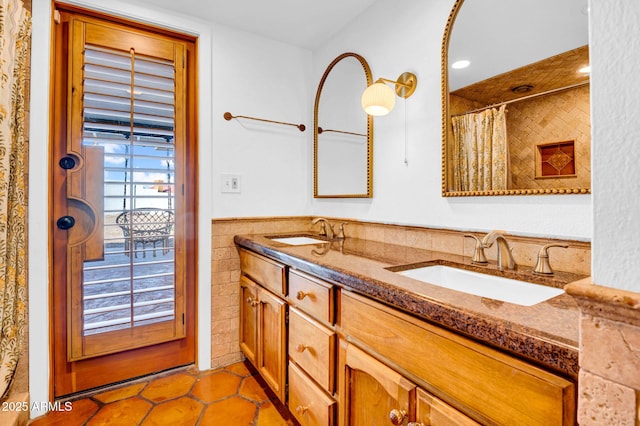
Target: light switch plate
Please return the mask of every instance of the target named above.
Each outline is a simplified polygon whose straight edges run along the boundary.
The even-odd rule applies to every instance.
[[[241,176],[236,174],[221,174],[221,193],[241,193]]]

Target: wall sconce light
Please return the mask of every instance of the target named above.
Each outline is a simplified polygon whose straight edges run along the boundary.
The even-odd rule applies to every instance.
[[[397,81],[389,80],[384,78],[380,78],[363,92],[361,100],[362,107],[367,114],[375,116],[380,116],[388,114],[394,108],[396,95],[405,99],[411,96],[415,91],[417,84],[417,77],[414,73],[405,72],[398,77]],[[395,83],[395,95],[392,88],[384,83]]]

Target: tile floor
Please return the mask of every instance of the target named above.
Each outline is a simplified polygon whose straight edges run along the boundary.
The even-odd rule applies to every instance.
[[[138,380],[80,399],[72,400],[72,409],[67,411],[63,402],[60,411],[51,412],[30,422],[31,426],[59,425],[72,426],[115,425],[119,426],[154,425],[188,426],[192,425],[215,426],[293,426],[297,424],[252,367],[245,363],[237,363],[221,369],[200,372],[193,368],[171,373],[166,373]]]

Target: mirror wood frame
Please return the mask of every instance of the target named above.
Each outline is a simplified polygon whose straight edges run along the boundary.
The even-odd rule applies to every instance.
[[[367,192],[360,194],[318,194],[318,128],[319,124],[318,120],[320,99],[324,85],[332,69],[341,61],[346,58],[355,58],[361,65],[363,69],[367,87],[371,85],[373,81],[370,68],[365,58],[356,53],[351,52],[347,52],[338,56],[328,65],[319,83],[316,94],[314,106],[314,144],[313,148],[314,156],[314,198],[373,198],[373,117],[367,114]]]
[[[591,194],[590,188],[549,188],[545,189],[531,188],[499,190],[473,191],[453,191],[449,190],[448,173],[448,129],[450,124],[449,103],[449,87],[448,68],[449,62],[448,58],[449,54],[448,50],[451,32],[456,17],[465,0],[456,0],[451,11],[445,27],[441,51],[441,66],[442,112],[442,147],[441,151],[442,159],[441,177],[442,183],[442,197],[454,197],[512,195],[540,195],[563,194]]]

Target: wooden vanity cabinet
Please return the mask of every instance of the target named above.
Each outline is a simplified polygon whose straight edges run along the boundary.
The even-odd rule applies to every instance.
[[[340,408],[341,424],[345,426],[368,425],[450,426],[481,426],[476,422],[419,387],[413,382],[358,348],[342,340],[340,356],[341,373],[343,375],[344,390],[341,394]]]
[[[335,315],[335,291],[332,285],[302,272],[289,269],[289,295],[288,300],[290,305],[289,328],[289,409],[302,426],[331,426],[335,424],[335,409],[336,403],[334,398],[336,369],[336,347],[337,337],[333,324]]]
[[[517,358],[378,302],[246,250],[240,249],[242,273],[240,281],[240,346],[242,351],[302,426],[401,425],[412,426],[543,425],[574,425],[576,420],[576,392],[574,382]]]
[[[335,378],[335,351],[336,333],[303,313],[294,307],[290,307],[289,328],[289,359],[299,365],[323,390],[333,394]]]
[[[335,289],[333,285],[317,278],[311,276],[302,272],[291,269],[289,272],[289,293],[288,300],[290,305],[295,307],[308,314],[315,319],[329,326],[333,325],[335,321]]]
[[[289,398],[288,405],[291,412],[302,426],[329,426],[335,424],[336,401],[317,386],[315,382],[309,378],[307,374],[292,361],[289,365]]]
[[[415,420],[415,399],[416,385],[401,375],[351,344],[341,341],[340,358],[340,372],[344,386],[340,391],[340,425],[345,426],[376,425],[405,425],[410,421]]]
[[[256,368],[280,400],[286,403],[286,373],[287,361],[286,352],[287,320],[287,305],[283,297],[286,290],[286,267],[263,257],[241,249],[240,254],[242,273],[240,281],[240,348],[247,358]],[[272,292],[276,291],[277,295]]]
[[[340,329],[345,338],[372,353],[414,381],[441,400],[422,401],[422,406],[442,412],[440,401],[446,401],[454,411],[446,410],[438,417],[443,418],[464,414],[483,424],[510,425],[573,425],[575,421],[575,387],[573,382],[481,344],[393,309],[362,296],[343,290],[341,296]],[[350,387],[349,377],[345,376],[339,384],[340,392]],[[340,369],[345,368],[350,361],[347,355],[345,363],[338,364]]]
[[[421,388],[417,388],[416,393],[416,426],[480,426],[480,424],[471,419],[459,411],[430,394]]]
[[[257,366],[258,338],[258,307],[259,303],[258,290],[258,285],[251,280],[244,276],[241,276],[240,283],[240,348],[247,359],[255,366]]]

